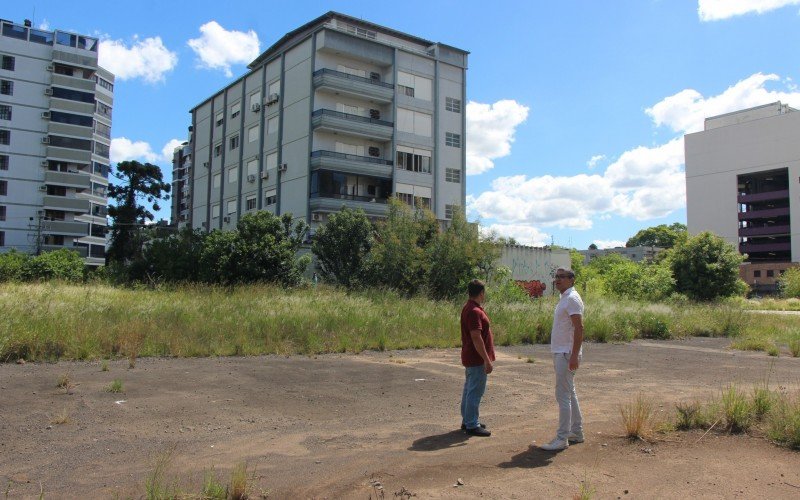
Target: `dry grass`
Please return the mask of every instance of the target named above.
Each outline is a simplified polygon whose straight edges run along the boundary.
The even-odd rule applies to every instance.
[[[67,394],[72,394],[73,388],[74,390],[75,385],[69,373],[64,373],[59,376],[58,381],[56,387],[62,389]]]
[[[230,483],[228,490],[228,495],[231,500],[244,500],[248,498],[249,483],[249,479],[246,462],[240,462],[232,469]]]
[[[655,421],[654,406],[650,400],[640,393],[632,402],[620,406],[620,413],[625,436],[631,439],[636,439],[647,440],[653,437],[656,422]]]
[[[67,408],[65,407],[58,413],[51,418],[50,423],[54,425],[60,425],[67,424],[71,422],[71,417],[69,412]]]

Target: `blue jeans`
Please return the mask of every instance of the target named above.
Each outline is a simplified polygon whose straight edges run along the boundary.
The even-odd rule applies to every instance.
[[[479,427],[479,406],[486,387],[487,376],[482,365],[471,367],[465,367],[465,382],[462,396],[461,409],[462,423],[465,423],[467,429],[473,429]]]

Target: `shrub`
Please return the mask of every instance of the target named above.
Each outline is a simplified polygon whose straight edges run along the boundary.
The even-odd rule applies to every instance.
[[[41,281],[55,279],[74,282],[83,281],[85,263],[78,253],[74,251],[66,249],[61,249],[53,252],[47,252],[27,260],[22,269],[22,279],[30,281]]]
[[[373,227],[363,210],[353,210],[343,206],[342,211],[330,215],[326,223],[318,228],[313,238],[312,252],[316,256],[322,278],[328,281],[348,287],[359,286],[363,280],[366,260],[373,244]]]
[[[747,289],[739,277],[739,266],[744,259],[733,246],[721,238],[709,232],[703,232],[691,238],[674,248],[670,260],[671,269],[676,281],[676,290],[696,300],[712,300],[717,298],[743,294]]]
[[[778,281],[780,291],[782,296],[788,298],[800,298],[800,266],[796,266],[786,269],[785,271]]]
[[[0,253],[0,282],[13,281],[21,280],[23,271],[31,257],[27,254],[20,252],[13,248],[10,252]]]

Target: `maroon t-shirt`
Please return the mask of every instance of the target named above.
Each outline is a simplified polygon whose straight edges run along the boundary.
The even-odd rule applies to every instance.
[[[493,338],[488,317],[480,305],[470,298],[464,306],[461,313],[461,333],[462,345],[461,358],[463,366],[468,367],[483,365],[484,361],[474,346],[470,332],[474,330],[480,330],[486,351],[491,361],[495,361],[495,356]]]

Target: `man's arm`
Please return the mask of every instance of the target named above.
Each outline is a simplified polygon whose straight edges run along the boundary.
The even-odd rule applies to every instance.
[[[493,368],[492,363],[486,350],[485,345],[483,339],[481,335],[482,331],[477,329],[470,331],[470,335],[474,346],[476,350],[481,357],[484,361],[484,369],[486,374],[492,373]]]
[[[579,355],[583,340],[584,332],[581,314],[575,314],[570,316],[574,332],[574,337],[572,350],[569,362],[569,369],[573,371],[578,369],[579,365]]]

